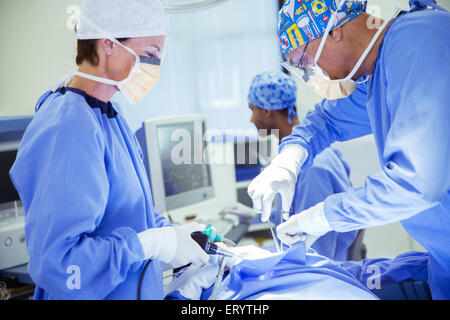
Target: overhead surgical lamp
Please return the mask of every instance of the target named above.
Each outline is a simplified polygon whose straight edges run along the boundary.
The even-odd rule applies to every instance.
[[[198,11],[220,5],[230,0],[162,0],[164,8],[167,13],[184,13],[189,12]]]

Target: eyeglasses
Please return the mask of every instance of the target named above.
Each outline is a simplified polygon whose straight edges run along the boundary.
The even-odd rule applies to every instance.
[[[309,41],[306,45],[298,62],[292,60],[283,62],[282,66],[291,73],[297,75],[300,79],[304,79],[306,82],[307,74],[307,70],[308,68],[307,63],[304,58],[305,57],[305,53],[309,44]]]
[[[305,54],[307,50],[309,43],[310,42],[308,42],[305,47],[300,58],[297,62],[292,59],[289,61],[288,62],[291,66],[305,70],[306,70],[307,66],[307,64],[304,58],[305,58]]]

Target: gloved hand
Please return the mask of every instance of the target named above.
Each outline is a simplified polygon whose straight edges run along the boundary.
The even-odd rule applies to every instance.
[[[149,229],[138,234],[138,236],[145,254],[146,259],[158,260],[164,263],[168,263],[174,268],[180,267],[191,263],[195,265],[202,265],[207,263],[209,258],[208,254],[191,238],[191,233],[204,230],[206,226],[194,222],[189,224],[172,227],[166,227]]]
[[[321,236],[332,230],[325,216],[324,209],[324,203],[322,202],[315,206],[292,216],[285,222],[277,226],[277,234],[279,239],[284,243],[290,246],[300,241],[305,241],[306,248],[309,249],[314,242]]]
[[[176,282],[180,284],[177,289],[183,297],[193,300],[199,300],[202,294],[202,290],[207,289],[213,285],[215,281],[218,274],[219,269],[219,265],[205,265],[199,269],[192,269],[189,267],[180,278],[182,277],[181,281]]]
[[[252,198],[254,210],[262,214],[261,221],[266,222],[269,220],[272,208],[273,201],[277,193],[280,193],[282,201],[282,212],[285,219],[287,219],[291,206],[294,194],[297,177],[301,167],[309,155],[304,148],[298,145],[289,145],[282,149],[281,153],[272,161],[270,165],[251,182],[248,188],[248,195]]]

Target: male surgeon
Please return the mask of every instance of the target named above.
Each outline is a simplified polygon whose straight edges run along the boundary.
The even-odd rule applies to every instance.
[[[300,77],[315,91],[325,98],[280,145],[280,153],[272,162],[249,186],[248,191],[253,200],[255,210],[262,212],[262,220],[268,220],[272,201],[277,193],[281,194],[283,212],[290,210],[298,173],[312,165],[315,156],[336,141],[345,141],[373,133],[377,147],[381,171],[367,178],[364,186],[329,196],[322,202],[292,217],[277,228],[279,238],[288,245],[313,237],[320,236],[332,230],[343,232],[400,222],[408,233],[426,249],[430,255],[429,268],[429,282],[433,299],[450,299],[450,293],[450,185],[450,109],[448,104],[450,100],[449,76],[450,72],[450,14],[431,0],[410,1],[410,11],[396,13],[378,27],[375,18],[366,13],[366,1],[329,0],[301,1],[286,1],[280,13],[279,32],[287,68]]]

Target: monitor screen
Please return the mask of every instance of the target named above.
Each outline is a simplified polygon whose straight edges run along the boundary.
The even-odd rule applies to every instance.
[[[199,140],[199,136],[202,137],[202,132],[196,132],[195,122],[189,122],[185,123],[172,125],[162,125],[158,126],[157,131],[164,183],[165,191],[165,196],[167,197],[211,186],[212,184],[209,165],[202,158],[204,149],[206,151],[206,142]],[[197,144],[193,143],[197,140]]]
[[[268,160],[271,156],[271,151],[272,147],[270,139],[258,139],[253,139],[255,140],[247,139],[246,138],[244,142],[240,139],[234,143],[234,156],[235,164],[236,168],[249,167],[260,167],[266,165]]]
[[[0,204],[20,200],[19,196],[10,178],[9,172],[16,158],[17,150],[4,150],[0,152]]]

